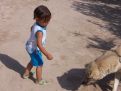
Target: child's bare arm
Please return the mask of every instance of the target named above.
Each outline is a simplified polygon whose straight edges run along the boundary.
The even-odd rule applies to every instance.
[[[42,41],[42,35],[43,37],[42,32],[37,32],[37,45],[41,52],[46,56],[48,60],[52,60],[53,58],[53,56],[49,53],[48,53],[44,47],[43,48]]]

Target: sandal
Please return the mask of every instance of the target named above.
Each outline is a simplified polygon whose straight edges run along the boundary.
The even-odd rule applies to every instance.
[[[39,82],[37,79],[35,83],[41,85],[46,85],[48,82],[45,80],[40,80]]]
[[[33,76],[35,73],[36,72],[32,71],[30,73],[26,75],[25,72],[22,77],[25,79],[29,79],[28,78]]]
[[[23,76],[23,79],[28,79],[30,75],[28,74],[29,75],[23,74],[22,78]]]

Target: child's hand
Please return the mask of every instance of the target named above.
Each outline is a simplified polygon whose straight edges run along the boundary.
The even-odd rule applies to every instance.
[[[52,60],[53,58],[53,57],[49,52],[47,56],[46,56],[48,60]]]

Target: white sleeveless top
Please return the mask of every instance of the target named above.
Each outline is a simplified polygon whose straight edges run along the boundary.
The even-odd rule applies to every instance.
[[[46,28],[41,27],[38,23],[34,23],[32,27],[31,33],[29,38],[26,44],[26,48],[27,52],[31,54],[32,53],[37,49],[38,51],[39,49],[37,46],[37,38],[36,33],[38,32],[42,32],[43,36],[42,39],[42,43],[44,47],[46,40]]]

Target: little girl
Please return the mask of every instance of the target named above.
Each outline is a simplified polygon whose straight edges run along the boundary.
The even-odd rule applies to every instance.
[[[28,78],[29,76],[29,74],[33,66],[37,67],[36,68],[36,83],[40,84],[41,85],[46,83],[42,78],[42,70],[43,62],[42,53],[46,56],[48,60],[52,60],[53,58],[53,57],[44,47],[46,40],[46,28],[51,18],[51,13],[47,7],[42,5],[38,6],[34,11],[34,18],[36,22],[32,25],[31,29],[31,33],[30,37],[27,42],[26,45],[26,49],[29,55],[30,55],[31,61],[30,61],[25,69],[25,71],[23,75],[23,78]]]

